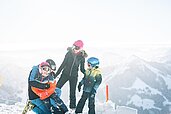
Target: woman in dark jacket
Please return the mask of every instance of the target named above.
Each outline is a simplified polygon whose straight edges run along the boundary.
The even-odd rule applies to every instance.
[[[84,75],[85,71],[84,65],[85,63],[85,57],[87,57],[87,56],[86,52],[82,49],[83,47],[83,42],[81,40],[77,40],[77,42],[76,40],[71,48],[70,46],[67,50],[69,51],[66,54],[64,59],[62,63],[58,69],[56,75],[57,77],[61,72],[62,70],[62,73],[57,83],[57,87],[61,89],[65,83],[69,80],[70,92],[70,103],[69,107],[72,109],[75,109],[76,107],[76,89],[78,77],[79,66],[80,68],[80,70]]]

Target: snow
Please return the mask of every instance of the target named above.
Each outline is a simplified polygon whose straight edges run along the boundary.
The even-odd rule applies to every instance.
[[[3,96],[3,99],[0,99],[0,114],[17,114],[21,113],[26,102],[27,98],[27,80],[29,72],[33,65],[36,65],[43,60],[50,58],[54,59],[57,63],[58,68],[61,63],[67,49],[55,49],[53,50],[39,50],[41,51],[36,50],[24,51],[25,50],[19,51],[6,51],[0,52],[1,55],[0,60],[0,87],[0,91],[5,91],[0,96]],[[144,67],[148,68],[159,77],[163,78],[166,84],[168,89],[171,89],[171,76],[164,73],[158,69],[151,66],[147,63],[143,61],[145,59],[151,61],[155,61],[159,62],[163,62],[160,57],[166,56],[164,55],[159,55],[159,59],[156,55],[154,59],[150,58],[154,55],[150,55],[150,57],[144,57],[149,54],[149,53],[142,56],[142,52],[146,51],[135,51],[135,50],[130,53],[130,48],[128,52],[125,48],[126,55],[123,55],[124,52],[120,54],[119,50],[116,49],[112,50],[101,50],[102,54],[98,50],[90,51],[90,56],[95,55],[99,57],[101,61],[101,67],[103,75],[103,81],[99,88],[104,90],[107,82],[112,79],[117,75],[115,74],[121,74],[130,68],[126,65],[135,59],[140,59],[134,57],[136,56],[141,57],[142,61],[140,60],[139,66],[141,70],[145,72]],[[161,110],[161,108],[156,107],[154,101],[146,98],[142,99],[138,94],[144,93],[150,95],[155,95],[159,94],[166,100],[162,103],[165,105],[171,104],[167,98],[157,89],[151,87],[144,82],[140,79],[136,77],[136,80],[132,84],[132,86],[127,88],[122,88],[129,90],[137,90],[137,94],[134,94],[126,105],[133,104],[144,109],[152,109],[152,108],[156,109]],[[136,114],[137,110],[129,107],[121,106],[115,106],[114,102],[110,100],[106,102],[99,98],[105,99],[105,93],[98,93],[96,101],[96,110],[97,114]],[[62,92],[62,98],[67,105],[69,100],[68,84],[67,82]],[[106,72],[104,71],[103,67],[112,67],[112,69]],[[84,108],[84,113],[86,114],[88,109],[87,103]],[[16,99],[13,101],[9,101],[13,98],[12,94],[16,96],[16,98],[22,98],[20,99]],[[77,93],[78,100],[80,97],[81,93]],[[35,114],[31,110],[28,114]],[[135,56],[134,56],[129,56],[133,54],[133,52]],[[14,90],[16,86],[18,90]],[[83,77],[81,75],[79,79]],[[11,104],[11,102],[15,102]]]
[[[23,108],[24,105],[21,103],[17,103],[14,105],[12,105],[0,104],[0,114],[18,114],[22,112]]]
[[[97,102],[96,103],[96,114],[137,114],[137,110],[135,110],[135,109],[123,106],[119,106],[115,109],[113,106],[114,104],[110,101],[108,102],[103,102],[105,103]],[[1,112],[0,114],[20,114],[22,112],[24,105],[23,103],[15,103],[17,104],[13,105],[0,104],[0,112]],[[36,114],[32,111],[28,111],[27,114]],[[86,108],[85,107],[86,111],[85,109],[82,114],[86,114],[88,113]]]
[[[147,99],[143,99],[139,96],[137,95],[133,95],[135,96],[132,96],[131,100],[126,104],[133,104],[139,107],[143,107],[143,110],[148,109],[156,108],[157,109],[161,110],[161,109],[154,106],[154,104],[155,104],[153,100]]]
[[[166,76],[168,77],[163,77],[164,81],[166,82],[167,88],[171,90],[171,76],[169,75]]]
[[[119,106],[118,108],[117,106],[116,113],[114,114],[137,114],[137,110],[129,107],[123,106]]]
[[[144,93],[148,93],[150,95],[154,94],[152,95],[158,94],[162,95],[163,94],[156,89],[152,88],[146,84],[141,80],[138,78],[136,78],[136,80],[131,87],[127,88],[123,88],[125,89],[129,89],[128,90],[134,89],[138,90],[139,93],[143,92]],[[150,92],[147,91],[151,90],[150,91]]]

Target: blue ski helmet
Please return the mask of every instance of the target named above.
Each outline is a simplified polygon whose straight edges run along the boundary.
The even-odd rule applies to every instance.
[[[86,61],[93,67],[95,67],[99,65],[99,59],[95,57],[91,57]]]

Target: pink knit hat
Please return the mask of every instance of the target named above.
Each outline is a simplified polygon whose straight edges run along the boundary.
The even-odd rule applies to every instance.
[[[79,40],[75,41],[73,45],[75,46],[79,46],[77,47],[83,48],[84,43],[83,42],[82,40]]]

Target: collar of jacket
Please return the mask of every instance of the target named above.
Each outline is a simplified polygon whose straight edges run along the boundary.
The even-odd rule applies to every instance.
[[[101,72],[99,68],[91,68],[93,69],[88,68],[86,71],[86,75],[89,76],[87,75],[91,76],[90,75],[94,77],[100,74],[101,74]]]
[[[81,50],[79,54],[77,55],[80,55],[84,57],[84,58],[88,57],[88,55],[85,50]],[[68,51],[74,52],[73,51],[72,47],[68,47],[67,50]]]

